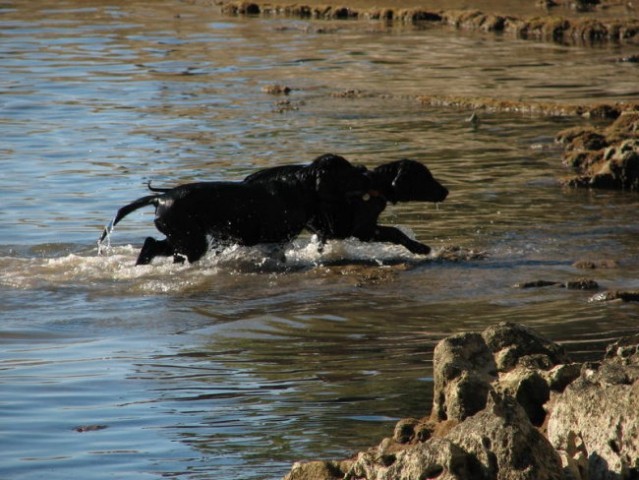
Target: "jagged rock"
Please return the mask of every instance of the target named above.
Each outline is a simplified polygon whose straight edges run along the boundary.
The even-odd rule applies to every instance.
[[[546,379],[536,370],[532,370],[525,367],[518,367],[500,376],[499,381],[500,390],[510,393],[517,401],[524,410],[532,424],[539,427],[544,421],[546,416],[544,405],[550,398],[550,387]]]
[[[513,368],[521,361],[526,361],[526,357],[530,357],[536,355],[541,356],[535,360],[539,368],[548,369],[555,365],[570,362],[563,347],[547,339],[531,329],[522,325],[505,322],[495,326],[488,327],[481,335],[494,357],[497,370],[504,372]]]
[[[547,426],[549,439],[555,448],[565,451],[572,458],[582,462],[587,457],[587,471],[583,477],[592,480],[619,480],[637,478],[639,474],[639,383],[639,337],[635,336],[615,344],[608,348],[604,361],[600,364],[585,364],[578,379],[571,383],[560,396],[555,399]]]
[[[343,478],[348,479],[357,479],[364,478],[368,480],[380,480],[384,478],[389,467],[396,461],[398,453],[410,447],[394,444],[392,439],[386,438],[377,446],[358,453],[355,459],[346,471]]]
[[[524,326],[506,322],[488,328],[480,334],[466,333],[451,336],[443,340],[434,349],[434,391],[432,417],[440,421],[447,419],[461,421],[485,408],[488,393],[494,389],[507,392],[518,400],[534,425],[542,425],[546,415],[543,405],[548,401],[552,387],[560,384],[548,373],[557,365],[571,363],[563,348]],[[569,380],[564,376],[562,389]]]
[[[343,478],[347,480],[363,479],[370,480],[420,480],[435,477],[439,480],[468,480],[472,478],[468,469],[469,455],[460,448],[448,440],[436,438],[426,442],[413,445],[390,458],[382,460],[371,451],[360,453],[352,466]]]
[[[486,408],[453,428],[446,438],[461,448],[472,457],[468,469],[476,473],[468,478],[479,478],[501,480],[563,480],[561,459],[550,443],[530,422],[527,415],[517,401],[508,395],[503,395],[492,392],[489,398]]]
[[[604,148],[608,145],[605,135],[597,132],[592,128],[587,128],[575,127],[563,131],[558,134],[557,139],[559,142],[563,143],[568,151],[597,150]]]
[[[341,462],[314,462],[296,464],[285,480],[422,480],[427,478],[470,480],[625,480],[639,479],[639,335],[621,340],[608,348],[602,363],[572,364],[561,347],[524,326],[508,323],[487,328],[482,334],[469,333],[453,335],[441,341],[435,349],[436,396],[431,417],[422,419],[409,418],[398,422],[391,438],[386,438],[377,446]]]
[[[446,338],[438,343],[434,351],[434,393],[432,413],[437,420],[445,420],[449,419],[462,420],[484,408],[491,382],[496,379],[497,371],[492,355],[481,335],[474,333],[463,333]]]
[[[419,420],[414,418],[407,418],[401,420],[396,424],[393,435],[393,440],[398,443],[404,444],[410,442],[414,438],[416,433],[415,430],[419,423]]]
[[[344,478],[345,472],[343,471],[345,462],[349,467],[350,465],[346,462],[320,461],[313,461],[309,462],[298,462],[293,465],[290,472],[284,477],[284,480],[340,480]]]
[[[398,454],[395,461],[380,479],[389,480],[420,480],[430,478],[436,478],[440,480],[464,480],[472,478],[472,471],[469,467],[472,458],[463,450],[452,442],[446,439],[432,439],[428,442],[419,444]]]
[[[394,428],[392,440],[397,445],[401,445],[411,443],[418,443],[423,442],[433,437],[442,437],[458,422],[454,421],[448,421],[438,422],[429,417],[426,417],[421,419],[409,418],[402,419],[398,421]]]
[[[625,337],[615,342],[607,347],[604,358],[614,362],[635,365],[639,364],[639,334]]]
[[[604,129],[598,131],[593,128],[573,128],[562,131],[557,135],[557,140],[564,145],[565,151],[563,160],[565,164],[575,170],[577,175],[566,182],[570,186],[628,190],[639,191],[639,111],[627,111],[622,114],[610,125]]]
[[[564,391],[566,387],[580,375],[581,368],[581,364],[577,363],[569,363],[565,364],[561,364],[554,367],[547,371],[543,372],[543,375],[551,391],[560,393]]]

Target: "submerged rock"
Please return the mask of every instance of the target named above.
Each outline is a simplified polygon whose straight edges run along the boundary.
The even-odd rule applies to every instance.
[[[599,288],[599,284],[594,280],[585,278],[581,278],[576,280],[568,281],[562,284],[562,288],[563,287],[567,289],[580,290],[595,290]]]
[[[597,294],[590,297],[589,302],[603,302],[614,301],[635,302],[639,302],[639,290],[631,291],[625,291],[611,290],[613,291],[608,291]]]
[[[287,95],[293,90],[289,86],[278,84],[273,84],[271,85],[267,85],[261,88],[263,92],[272,95]]]
[[[552,286],[576,290],[594,290],[600,288],[597,282],[591,279],[581,278],[580,279],[563,282],[557,281],[541,280],[519,283],[512,286],[515,288],[525,289],[536,288],[542,288]]]
[[[619,268],[619,264],[616,260],[610,259],[598,259],[594,260],[579,260],[572,264],[574,268],[583,269],[614,269]]]
[[[513,284],[513,288],[527,289],[532,288],[541,288],[551,286],[557,286],[562,284],[558,281],[542,280],[537,280],[533,281],[518,283],[514,285]]]

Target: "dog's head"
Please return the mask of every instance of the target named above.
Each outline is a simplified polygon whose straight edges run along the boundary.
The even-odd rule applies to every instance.
[[[370,172],[372,183],[372,188],[379,191],[387,200],[393,203],[400,202],[415,201],[438,202],[444,201],[449,193],[447,189],[436,180],[426,166],[414,160],[404,159],[379,166]]]
[[[321,200],[330,202],[335,201],[341,201],[345,198],[364,194],[369,190],[371,181],[366,172],[365,167],[355,166],[339,155],[330,154],[326,154],[317,158],[310,164],[299,172],[299,177],[308,185],[311,181],[313,184],[313,189]]]

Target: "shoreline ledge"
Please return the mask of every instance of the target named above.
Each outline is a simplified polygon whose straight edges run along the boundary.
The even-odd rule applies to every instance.
[[[526,7],[523,14],[511,14],[486,13],[476,8],[467,8],[465,3],[460,3],[458,8],[440,9],[437,1],[430,7],[428,2],[401,2],[385,0],[381,2],[353,1],[351,6],[329,3],[322,4],[311,1],[305,4],[292,2],[272,3],[261,1],[255,2],[248,0],[225,1],[207,2],[221,6],[222,12],[229,15],[266,16],[278,16],[309,19],[338,20],[359,19],[415,25],[425,23],[450,27],[460,30],[473,30],[512,35],[518,38],[562,42],[634,41],[639,39],[639,19],[634,9],[629,11],[630,5],[619,2],[573,2],[574,6],[582,4],[588,12],[582,12],[577,8],[565,8],[559,9],[536,7],[539,13]],[[514,2],[505,1],[499,2],[502,10],[523,10]],[[201,4],[202,0],[190,0]],[[483,2],[470,2],[478,5]],[[386,4],[380,8],[379,3]]]
[[[426,417],[401,419],[391,434],[377,445],[344,460],[299,462],[293,465],[285,480],[453,480],[618,480],[639,478],[639,335],[624,338],[608,346],[603,358],[597,362],[574,363],[568,356],[562,346],[545,338],[527,326],[507,322],[486,328],[482,333],[459,333],[441,340],[434,349],[434,389],[431,414]]]
[[[574,127],[559,132],[556,137],[556,141],[564,147],[563,164],[574,171],[576,175],[563,181],[566,186],[605,189],[612,189],[639,192],[639,111],[635,109],[626,111],[620,114],[612,124],[601,128],[589,127]]]

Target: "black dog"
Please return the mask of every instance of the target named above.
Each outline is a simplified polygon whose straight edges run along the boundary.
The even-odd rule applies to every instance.
[[[440,202],[445,200],[449,191],[435,180],[426,166],[413,160],[404,159],[382,165],[366,173],[371,180],[371,189],[366,197],[346,197],[342,203],[327,205],[307,222],[307,228],[317,234],[322,244],[331,239],[342,239],[353,237],[366,242],[372,241],[399,244],[416,254],[428,254],[431,249],[426,245],[411,239],[398,229],[393,227],[378,225],[378,219],[388,203],[415,201]],[[265,182],[285,182],[289,176],[294,176],[298,170],[305,167],[298,165],[289,165],[262,170],[247,177],[244,181],[253,184]]]
[[[327,154],[318,158],[309,165],[298,169],[282,180],[251,183],[243,182],[206,182],[186,184],[170,189],[160,189],[149,187],[155,194],[143,197],[120,209],[110,225],[102,232],[101,243],[113,227],[128,214],[147,205],[153,205],[156,209],[155,224],[158,230],[167,236],[164,241],[147,238],[137,259],[136,265],[148,264],[156,256],[173,256],[176,262],[182,261],[185,256],[190,263],[196,261],[204,255],[211,243],[215,246],[233,244],[250,246],[262,243],[287,243],[300,233],[311,218],[322,215],[323,210],[332,211],[336,206],[345,202],[352,196],[362,196],[369,188],[370,180],[361,169],[352,165],[341,156]]]

